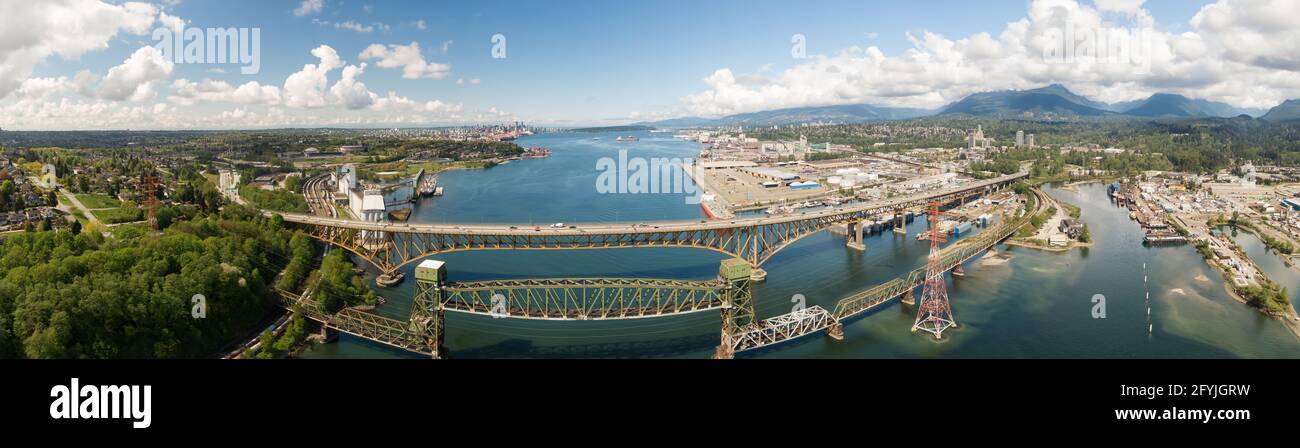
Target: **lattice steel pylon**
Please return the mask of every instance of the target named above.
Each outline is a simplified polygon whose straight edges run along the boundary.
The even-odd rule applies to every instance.
[[[924,283],[922,295],[917,307],[919,312],[912,328],[913,332],[919,330],[931,333],[937,339],[941,338],[943,332],[948,329],[957,325],[953,317],[947,294],[939,247],[939,243],[943,240],[939,227],[939,202],[931,202],[927,215],[930,222],[930,239],[931,245],[927,263],[926,279]]]

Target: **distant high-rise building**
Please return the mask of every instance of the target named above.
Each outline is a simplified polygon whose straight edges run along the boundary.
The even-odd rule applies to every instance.
[[[1025,146],[1025,134],[1023,130],[1021,130],[1016,133],[1015,147],[1021,147]]]
[[[1026,136],[1026,140],[1025,142],[1026,146],[1031,148],[1035,147],[1034,134],[1027,134]]]
[[[968,135],[968,145],[969,149],[983,148],[987,146],[988,142],[982,131],[982,125],[979,125],[976,130],[969,134]]]

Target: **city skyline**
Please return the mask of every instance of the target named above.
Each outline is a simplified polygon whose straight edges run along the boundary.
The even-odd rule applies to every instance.
[[[616,5],[598,3],[478,2],[469,5],[297,0],[234,9],[213,2],[166,0],[154,3],[59,0],[32,7],[2,6],[7,38],[0,40],[0,128],[11,130],[126,129],[220,129],[302,127],[404,127],[522,122],[561,126],[619,124],[692,116],[712,117],[781,108],[843,104],[937,108],[976,92],[1034,88],[1059,82],[1078,94],[1104,102],[1134,101],[1162,91],[1264,110],[1300,95],[1300,58],[1289,52],[1300,40],[1300,28],[1286,21],[1300,11],[1300,4],[1235,0],[1192,2],[1121,0],[1046,0],[1001,2],[979,10],[898,2],[864,5],[853,2],[825,2],[806,8],[767,2],[660,3]],[[260,58],[256,73],[243,74],[238,64],[182,63],[157,49],[156,30],[247,28],[260,30]],[[1053,34],[1068,28],[1123,30],[1150,51],[1126,61],[1090,64],[1069,59],[1053,61],[1043,53]],[[66,39],[68,29],[78,29],[77,39]]]

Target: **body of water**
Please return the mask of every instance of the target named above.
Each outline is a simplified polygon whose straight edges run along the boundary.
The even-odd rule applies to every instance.
[[[1112,358],[1299,357],[1300,341],[1277,322],[1228,297],[1222,277],[1208,266],[1191,246],[1147,248],[1141,245],[1142,231],[1123,209],[1112,206],[1102,185],[1080,186],[1076,192],[1048,188],[1049,195],[1079,205],[1096,243],[1093,247],[1064,253],[1000,246],[1012,259],[1005,264],[967,263],[965,278],[947,280],[958,328],[945,333],[944,341],[910,332],[915,310],[895,302],[845,324],[846,339],[837,342],[820,334],[739,356],[797,358],[989,357],[1004,358]],[[662,134],[636,133],[639,143],[615,143],[616,134],[542,134],[521,139],[519,145],[551,147],[555,155],[547,159],[523,160],[485,170],[447,172],[438,177],[447,195],[421,201],[412,220],[422,222],[477,223],[629,222],[700,218],[700,208],[687,202],[681,194],[601,194],[595,189],[597,159],[617,156],[620,149],[641,157],[694,157],[702,146]],[[447,313],[446,345],[452,357],[668,357],[707,358],[720,339],[717,311],[662,318],[597,322],[552,322],[503,319]],[[795,295],[831,310],[841,297],[888,280],[923,264],[929,246],[913,238],[926,224],[919,220],[909,225],[909,237],[886,233],[868,238],[866,252],[845,248],[843,240],[823,231],[792,244],[766,263],[767,280],[754,288],[760,318],[790,312]],[[701,249],[629,248],[573,251],[489,251],[449,253],[435,258],[445,261],[452,281],[529,277],[637,277],[705,279],[713,278],[724,255]],[[374,358],[419,356],[344,334],[334,343],[313,347],[302,356],[309,358]],[[405,320],[415,285],[409,280],[395,288],[378,290],[389,301],[376,312]],[[1094,297],[1105,296],[1106,318],[1093,318]]]

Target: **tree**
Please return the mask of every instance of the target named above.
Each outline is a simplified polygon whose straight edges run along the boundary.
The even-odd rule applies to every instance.
[[[2,183],[0,183],[0,205],[9,205],[13,198],[13,194],[16,190],[16,186],[12,180],[7,179]]]
[[[158,229],[165,229],[171,225],[172,221],[176,218],[177,212],[171,207],[164,207],[158,209],[155,215],[157,222]]]
[[[70,226],[70,230],[73,235],[77,235],[81,233],[82,227],[80,221],[74,220]]]
[[[288,252],[289,231],[269,231],[257,214],[231,220],[218,217],[186,218],[184,210],[173,207],[177,218],[155,239],[120,228],[109,241],[92,224],[79,233],[80,223],[71,223],[71,232],[39,232],[10,235],[0,241],[0,358],[112,358],[205,357],[254,327],[275,306],[266,283],[281,269],[282,258],[271,256]],[[190,319],[190,297],[199,292],[207,298],[210,309],[206,319]],[[265,345],[274,351],[274,339]]]
[[[321,275],[320,283],[313,295],[313,299],[327,312],[334,313],[345,307],[363,303],[374,303],[375,295],[367,286],[364,279],[352,271],[352,264],[344,255],[344,251],[334,251],[324,258],[320,269]]]

